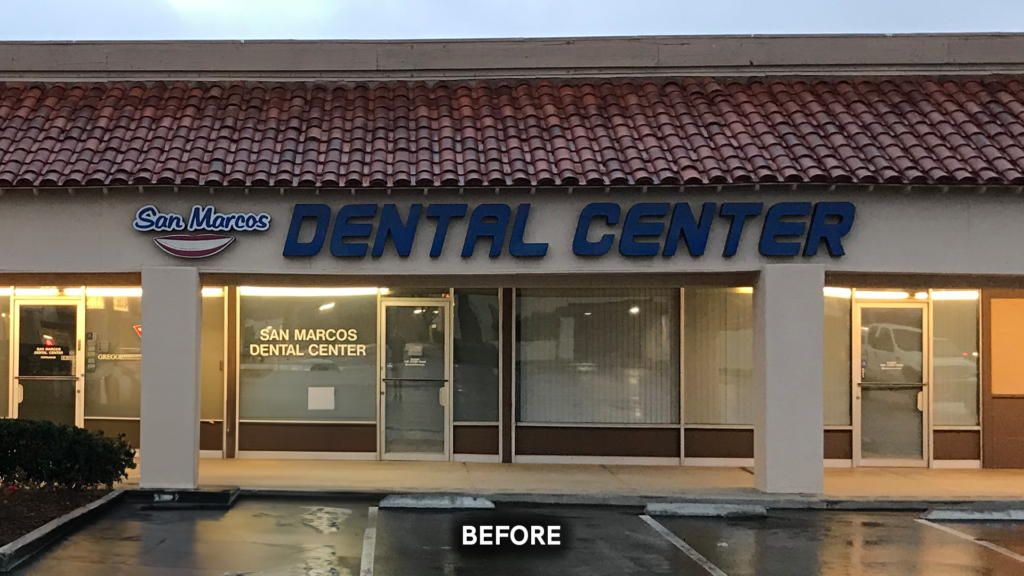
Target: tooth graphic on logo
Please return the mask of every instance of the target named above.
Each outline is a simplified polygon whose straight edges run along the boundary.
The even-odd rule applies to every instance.
[[[235,238],[214,234],[204,234],[192,235],[182,234],[155,238],[154,242],[164,251],[171,255],[183,258],[204,258],[218,253],[224,250],[233,242]]]
[[[218,212],[214,206],[194,205],[187,218],[183,214],[172,212],[162,212],[153,205],[146,205],[137,211],[131,227],[140,232],[171,232],[176,234],[154,238],[154,241],[161,250],[176,257],[194,259],[207,257],[220,253],[233,243],[235,237],[222,235],[214,232],[266,232],[270,228],[271,216],[265,212],[257,213],[247,212],[225,213]]]

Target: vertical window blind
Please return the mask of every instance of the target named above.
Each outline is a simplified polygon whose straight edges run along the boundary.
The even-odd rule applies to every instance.
[[[943,293],[936,291],[933,303],[933,332],[934,424],[942,426],[973,426],[979,424],[979,377],[978,364],[979,360],[978,333],[979,312],[977,299],[942,299]]]
[[[516,311],[516,350],[517,420],[528,423],[568,423],[673,424],[679,421],[679,293],[676,289],[522,289],[517,292]]]
[[[851,328],[852,302],[849,295],[841,296],[826,293],[824,300],[824,313],[823,368],[824,422],[825,426],[849,426],[852,422],[851,399]]]
[[[497,422],[499,418],[499,306],[497,289],[485,290],[467,290],[459,289],[454,292],[454,393],[454,421],[459,422]]]
[[[753,361],[753,331],[752,290],[748,288],[689,288],[684,291],[684,344],[685,420],[687,424],[730,425],[753,425],[752,375]]]

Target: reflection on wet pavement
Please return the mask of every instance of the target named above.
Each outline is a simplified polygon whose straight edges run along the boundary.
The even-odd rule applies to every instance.
[[[332,546],[321,546],[308,550],[305,561],[300,565],[290,564],[256,572],[226,572],[223,576],[349,576],[353,573],[347,568],[341,565]]]
[[[775,512],[762,519],[739,519],[710,522],[696,519],[663,518],[658,520],[677,536],[683,539],[729,576],[755,575],[780,576],[797,575],[846,576],[888,575],[925,576],[972,576],[1004,574],[1024,574],[1024,565],[983,547],[913,521],[919,516],[911,513],[843,513]]]
[[[141,511],[125,503],[56,546],[32,564],[17,571],[18,575],[135,576],[221,576],[230,575],[291,576],[345,576],[358,573],[363,536],[369,503],[363,502],[334,502],[324,499],[250,499],[242,499],[229,511],[195,510]]]
[[[337,532],[341,523],[351,514],[351,510],[342,508],[324,507],[308,507],[308,511],[302,517],[303,522],[324,534]]]
[[[240,500],[231,511],[142,511],[125,503],[62,542],[16,574],[30,576],[351,576],[359,574],[365,533],[377,534],[367,549],[375,553],[370,573],[377,576],[460,575],[470,576],[539,575],[643,575],[704,576],[721,573],[730,576],[988,576],[1024,574],[1024,564],[1017,556],[1024,552],[1024,524],[941,524],[956,533],[918,521],[918,513],[774,511],[759,519],[655,518],[663,531],[644,521],[635,509],[590,507],[516,507],[516,512],[546,516],[566,526],[568,546],[558,552],[525,554],[515,551],[463,553],[456,548],[455,529],[467,513],[452,511],[411,511],[390,509],[380,512],[374,529],[367,530],[371,503],[314,498],[248,498]],[[982,546],[971,538],[993,543],[1010,554]],[[686,554],[677,543],[681,541],[696,554]]]

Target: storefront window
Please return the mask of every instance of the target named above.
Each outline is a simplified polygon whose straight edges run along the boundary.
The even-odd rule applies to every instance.
[[[497,289],[485,290],[456,290],[454,300],[454,421],[459,422],[497,422],[499,406],[499,318]]]
[[[141,388],[141,327],[142,321],[141,288],[104,288],[87,288],[86,295],[85,339],[85,418],[138,418],[140,414]]]
[[[224,369],[225,323],[225,309],[224,288],[206,286],[203,290],[202,307],[201,380],[201,396],[200,419],[205,421],[214,420],[221,421],[224,416]]]
[[[933,334],[934,424],[940,426],[973,426],[979,424],[978,349],[978,291],[933,291]]]
[[[670,424],[679,422],[679,291],[674,289],[519,289],[516,304],[516,352],[517,420],[528,423],[591,423]]]
[[[826,287],[824,291],[824,339],[823,343],[824,361],[824,425],[829,426],[848,426],[852,424],[851,403],[851,288]]]
[[[240,287],[240,344],[239,403],[240,420],[303,421],[376,421],[377,288],[270,288]]]
[[[753,330],[752,289],[747,287],[734,288],[689,288],[684,291],[684,323],[684,379],[686,424],[725,425],[753,425],[752,375],[753,361]]]
[[[0,418],[9,417],[10,375],[10,355],[11,337],[10,288],[0,288],[0,379],[8,384],[0,388]]]
[[[141,288],[116,288],[90,287],[86,289],[85,388],[85,418],[139,418],[141,397],[141,338],[142,318]],[[224,316],[223,289],[213,288],[203,290],[201,420],[223,419],[223,360]]]

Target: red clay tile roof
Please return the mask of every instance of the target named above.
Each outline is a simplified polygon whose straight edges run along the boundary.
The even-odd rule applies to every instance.
[[[712,79],[556,82],[392,83],[370,86],[238,83],[40,84],[0,83],[0,186],[68,186],[160,184],[231,186],[342,186],[346,187],[524,185],[713,184],[760,182],[957,183],[1024,184],[1024,84],[1020,78],[941,80],[897,76],[889,79],[728,81]]]

